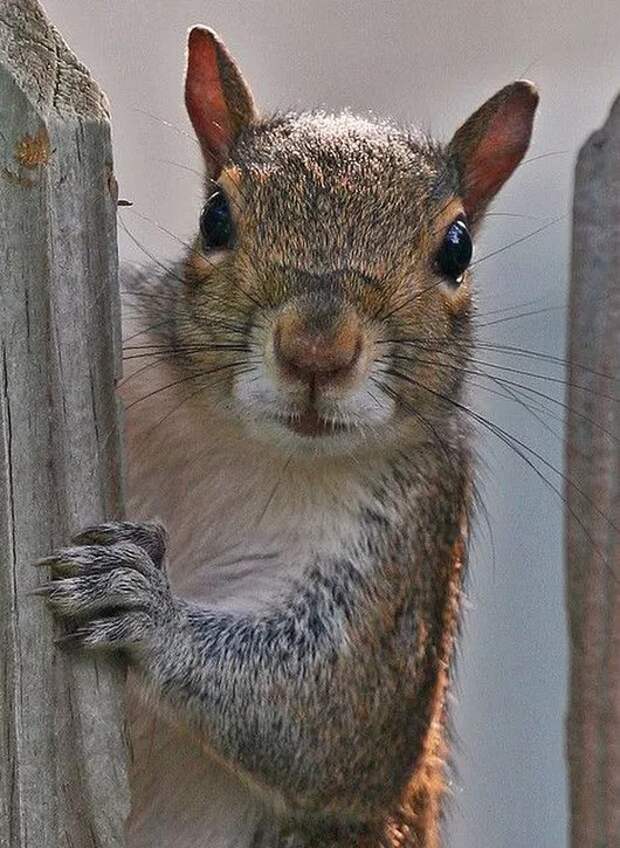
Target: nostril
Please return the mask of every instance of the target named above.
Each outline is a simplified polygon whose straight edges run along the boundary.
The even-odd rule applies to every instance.
[[[299,329],[284,330],[279,325],[274,332],[274,348],[276,359],[281,369],[290,376],[298,380],[326,382],[345,377],[352,370],[360,356],[362,348],[362,339],[360,331],[333,334],[328,337],[321,334],[309,333]]]

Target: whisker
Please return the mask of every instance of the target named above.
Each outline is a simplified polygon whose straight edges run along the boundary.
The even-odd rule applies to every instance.
[[[119,215],[118,220],[122,228],[127,235],[138,248],[162,270],[169,276],[184,285],[186,284],[185,280],[181,277],[173,272],[170,268],[163,263],[148,250],[131,232],[124,221],[122,215]],[[135,215],[135,210],[131,210]]]
[[[557,305],[529,311],[515,315],[476,324],[480,328],[482,328],[521,319],[528,317],[531,317],[555,311],[563,311],[567,309],[568,305]]]
[[[183,129],[161,117],[142,108],[138,107],[133,107],[134,111],[138,112],[172,130],[176,133],[190,140],[198,146],[198,142],[194,134],[188,131]]]
[[[485,219],[491,217],[508,217],[534,221],[539,221],[544,220],[539,216],[537,216],[519,213],[497,212],[485,212]]]
[[[601,393],[589,387],[574,383],[570,381],[561,378],[544,375],[539,374],[535,372],[518,369],[508,366],[504,366],[484,360],[474,359],[470,359],[471,362],[505,372],[512,373],[522,376],[527,376],[536,379],[559,385],[571,387],[612,401],[619,402],[620,398],[618,398]]]
[[[409,413],[419,420],[426,429],[430,431],[434,439],[437,443],[447,459],[450,466],[454,469],[454,459],[444,439],[442,439],[436,429],[419,411],[415,409],[390,386],[384,385],[376,378],[371,376],[370,379],[381,391],[391,397]]]
[[[153,361],[149,362],[133,371],[131,374],[123,376],[117,383],[117,388],[121,388],[134,378],[147,370],[160,364],[165,361],[174,357],[174,353],[170,353],[163,355]]]
[[[204,176],[203,172],[184,164],[176,162],[172,160],[162,159],[156,159],[157,162],[173,166],[188,172],[198,177],[202,180]]]
[[[201,371],[194,374],[187,375],[171,383],[153,390],[140,398],[132,402],[125,407],[127,411],[139,403],[162,392],[187,382],[194,380],[231,368],[243,365],[245,363],[236,361],[238,362],[223,364],[206,371]]]
[[[386,314],[381,315],[380,311],[373,315],[373,320],[377,320],[386,321],[394,315],[412,303],[427,292],[442,284],[443,280],[439,280],[429,286],[421,290],[416,292],[410,297]]]
[[[286,458],[274,485],[271,490],[264,507],[260,515],[255,523],[255,528],[258,529],[262,522],[271,504],[272,503],[285,475],[288,468],[293,458],[293,451]]]
[[[537,235],[541,233],[563,220],[568,216],[564,214],[555,218],[527,234],[516,239],[504,246],[490,252],[479,259],[475,260],[471,263],[470,268],[474,268],[483,262],[498,255],[515,246],[529,240]]]
[[[504,387],[516,388],[556,405],[582,419],[604,434],[614,443],[620,442],[613,434],[584,414],[576,410],[563,401],[527,385],[503,377],[499,377],[479,369],[472,370],[459,363],[452,364],[436,360],[431,361],[399,354],[391,354],[394,359],[417,363],[434,368],[444,368],[468,375],[480,376]],[[490,363],[472,358],[468,361],[474,365],[485,365],[496,368],[503,368]],[[531,372],[524,372],[513,369],[501,369],[527,375]],[[547,379],[539,375],[531,375],[541,379]],[[552,381],[559,382],[566,386],[565,381]],[[604,394],[602,397],[609,399]]]
[[[520,162],[520,167],[543,159],[560,156],[565,156],[573,153],[569,150],[560,150],[558,151],[551,151],[533,156],[525,159]]]
[[[183,246],[194,255],[198,256],[214,268],[215,266],[208,256],[185,241],[157,221],[146,216],[132,208],[128,211],[164,232]],[[263,304],[244,289],[235,277],[234,282],[237,289],[252,303],[259,309],[263,309]],[[138,243],[133,236],[130,236],[141,249],[144,247]],[[148,256],[156,261],[153,256],[145,250]],[[166,270],[159,262],[158,264]],[[125,225],[125,230],[129,233]],[[181,278],[181,282],[186,282]]]
[[[158,420],[148,432],[147,437],[151,435],[162,424],[175,413],[188,401],[195,397],[202,392],[210,388],[212,388],[215,383],[209,383],[209,384],[201,386],[184,397],[180,402],[180,403]],[[241,369],[238,373],[240,374],[249,373],[252,369]]]
[[[616,380],[617,376],[589,368],[581,363],[536,350],[488,341],[476,340],[475,347],[493,351],[508,356],[514,356],[539,360],[560,366],[566,366],[570,365],[583,371],[610,380]],[[416,348],[435,352],[442,351],[445,346],[460,345],[452,340],[448,341],[444,338],[432,337],[421,338],[412,336],[408,337],[381,338],[376,340],[375,344],[407,345]],[[467,353],[469,346],[466,342],[463,346]],[[431,346],[432,342],[444,347]]]
[[[191,345],[178,345],[174,348],[176,352],[181,353],[221,350],[228,351],[247,352],[250,346],[235,343],[215,342],[217,343],[207,342],[200,343]],[[124,351],[138,350],[141,351],[148,351],[156,353],[164,349],[169,349],[171,345],[161,344],[147,345],[131,345],[123,348]]]
[[[528,301],[483,312],[476,311],[476,317],[478,318],[503,313],[536,305],[536,304],[540,303],[543,298],[538,298]],[[481,326],[477,321],[477,327]],[[565,304],[562,308],[567,308]]]
[[[567,500],[558,488],[553,485],[533,462],[527,458],[523,451],[532,456],[561,479],[567,487],[573,489],[616,533],[620,533],[619,529],[609,517],[604,514],[593,500],[587,496],[575,482],[546,459],[541,454],[495,423],[490,421],[465,405],[394,369],[386,369],[385,373],[403,380],[427,392],[454,407],[478,422],[504,441],[524,459],[541,479],[557,494],[568,509],[569,505]],[[576,514],[571,513],[585,532],[585,528]],[[608,564],[606,559],[599,552],[604,562]],[[594,544],[593,540],[588,536],[589,540]],[[517,450],[515,445],[522,450]]]

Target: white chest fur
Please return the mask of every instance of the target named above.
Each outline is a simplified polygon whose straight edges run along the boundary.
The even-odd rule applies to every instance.
[[[127,446],[129,469],[129,515],[134,519],[158,517],[170,528],[170,574],[174,590],[183,596],[240,611],[259,608],[291,585],[315,557],[338,557],[344,546],[359,534],[359,507],[369,499],[369,479],[377,474],[371,458],[362,467],[351,458],[301,458],[283,454],[255,442],[201,402],[187,398],[188,391],[183,384],[142,400],[151,391],[174,380],[174,373],[158,370],[149,381],[129,379],[123,392],[130,407],[127,414]]]

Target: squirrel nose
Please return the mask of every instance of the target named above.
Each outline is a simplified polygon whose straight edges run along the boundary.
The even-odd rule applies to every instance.
[[[358,318],[353,314],[345,316],[334,328],[327,331],[308,328],[300,317],[295,315],[282,315],[276,325],[274,335],[274,349],[277,363],[285,376],[302,382],[326,384],[344,379],[350,374],[359,358],[362,350],[362,336]]]

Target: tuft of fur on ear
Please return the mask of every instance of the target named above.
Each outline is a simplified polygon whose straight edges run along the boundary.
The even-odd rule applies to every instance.
[[[528,81],[519,80],[503,88],[487,101],[458,129],[448,147],[448,152],[455,162],[460,181],[460,193],[468,219],[474,221],[481,215],[488,204],[517,167],[529,146],[535,113],[539,98],[535,86]]]
[[[209,176],[215,180],[229,157],[230,151],[240,131],[258,118],[252,94],[236,63],[224,45],[211,29],[196,25],[189,31],[187,67],[185,83],[185,101],[189,116],[201,146]]]

